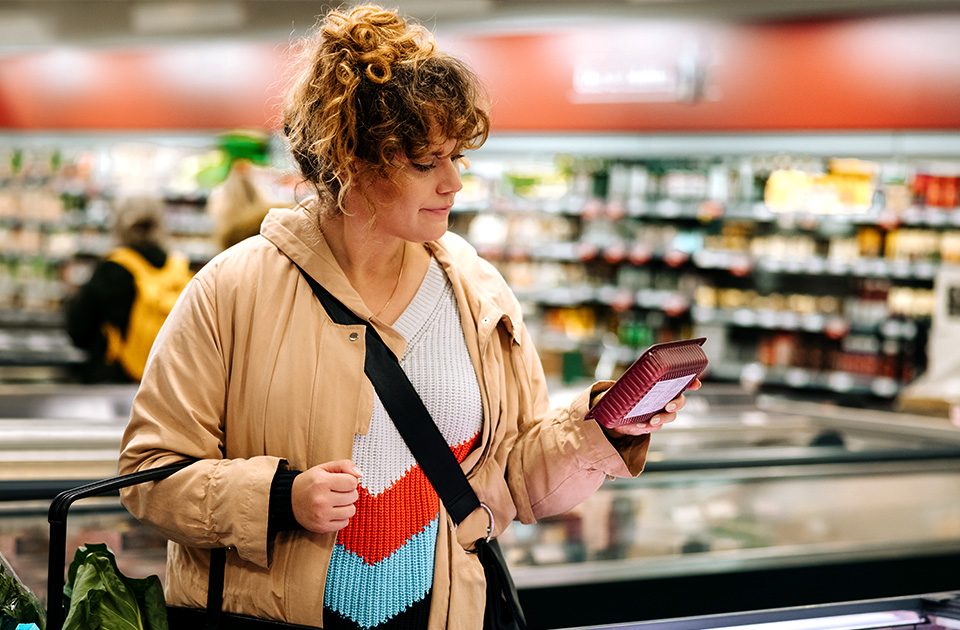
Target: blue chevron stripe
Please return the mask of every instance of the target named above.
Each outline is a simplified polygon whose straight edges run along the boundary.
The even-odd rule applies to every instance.
[[[401,547],[388,557],[373,565],[369,564],[340,544],[335,544],[329,567],[324,596],[324,606],[366,628],[374,627],[397,615],[424,597],[432,587],[436,541],[438,530],[438,518],[434,518],[421,532],[412,537]]]

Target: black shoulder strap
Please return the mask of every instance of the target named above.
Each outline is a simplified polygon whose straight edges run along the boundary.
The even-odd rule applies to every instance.
[[[460,465],[395,356],[371,325],[348,309],[301,268],[302,274],[331,318],[339,324],[365,326],[365,372],[402,437],[433,486],[455,523],[459,523],[480,506],[480,502],[463,472]]]
[[[220,628],[222,616],[223,591],[224,587],[226,558],[226,548],[219,547],[211,550],[206,613],[205,624],[205,630],[216,630]]]

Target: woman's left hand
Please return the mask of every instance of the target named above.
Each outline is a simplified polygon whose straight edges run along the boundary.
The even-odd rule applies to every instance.
[[[685,396],[682,394],[667,404],[664,411],[652,417],[649,421],[623,425],[605,430],[613,436],[635,436],[653,433],[661,428],[666,424],[675,420],[679,411],[685,406]],[[691,384],[688,389],[692,391],[700,388],[702,384],[698,377]]]

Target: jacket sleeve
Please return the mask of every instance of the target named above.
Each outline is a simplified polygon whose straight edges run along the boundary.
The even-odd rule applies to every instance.
[[[224,412],[228,373],[215,299],[207,277],[198,277],[190,282],[163,326],[152,349],[121,445],[120,473],[128,473],[194,458],[196,462],[165,480],[124,489],[122,503],[137,518],[156,527],[170,539],[191,547],[234,547],[241,558],[264,567],[268,565],[267,519],[271,484],[281,460],[275,457],[259,456],[246,459],[225,459]]]
[[[630,477],[638,475],[642,471],[649,443],[649,435],[619,438],[613,443],[595,421],[584,419],[593,395],[608,388],[613,382],[600,382],[583,391],[568,407],[550,409],[542,364],[521,323],[516,347],[511,354],[520,364],[513,369],[520,382],[521,400],[517,439],[507,458],[507,479],[521,522],[532,522],[537,519],[562,513],[576,506],[595,492],[607,477]]]

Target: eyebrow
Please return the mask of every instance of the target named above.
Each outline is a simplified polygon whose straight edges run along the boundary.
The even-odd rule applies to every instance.
[[[443,145],[440,146],[438,150],[430,154],[436,157],[441,159],[445,157],[450,157],[458,153],[461,149],[461,145],[458,141],[453,145],[453,149],[449,153],[445,154],[442,153]]]

